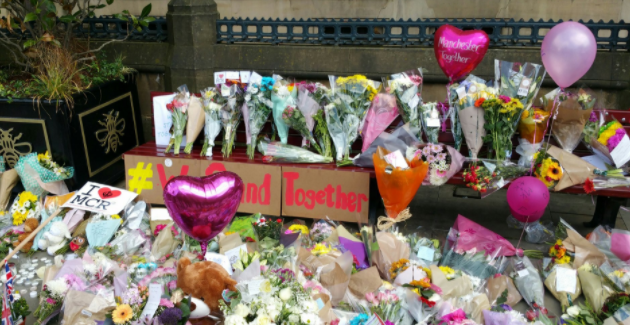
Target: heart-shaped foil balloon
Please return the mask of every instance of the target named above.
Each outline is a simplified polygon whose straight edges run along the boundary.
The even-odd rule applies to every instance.
[[[176,224],[187,234],[201,243],[203,256],[205,254],[207,243],[225,228],[233,218],[239,206],[244,189],[243,181],[236,173],[224,171],[203,177],[180,176],[172,178],[166,185],[163,191],[164,201],[170,215]]]
[[[434,35],[434,51],[438,64],[449,79],[453,82],[463,78],[476,68],[486,54],[489,44],[489,36],[483,31],[478,30],[464,31],[450,25],[443,25],[438,29]]]

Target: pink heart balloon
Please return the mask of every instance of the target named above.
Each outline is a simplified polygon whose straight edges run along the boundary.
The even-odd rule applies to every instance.
[[[235,173],[224,171],[203,177],[180,176],[172,178],[165,186],[163,192],[164,201],[170,215],[176,224],[187,234],[201,243],[203,256],[205,253],[207,243],[225,228],[233,218],[239,206],[244,189],[242,179]]]
[[[547,72],[560,88],[566,88],[570,86],[586,74],[592,65],[595,59],[597,51],[597,42],[592,32],[585,26],[579,22],[567,21],[559,24],[553,27],[544,37],[541,48],[541,58]]]
[[[456,81],[464,77],[477,67],[482,60],[486,53],[489,45],[489,38],[485,32],[477,30],[465,31],[450,25],[442,25],[436,32],[434,36],[434,51],[438,64],[446,75],[452,81]]]

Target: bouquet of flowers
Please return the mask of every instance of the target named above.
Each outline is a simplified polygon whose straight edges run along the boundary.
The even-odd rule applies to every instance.
[[[224,131],[224,138],[222,144],[222,152],[224,157],[229,157],[232,152],[237,129],[241,119],[242,112],[240,108],[242,104],[243,97],[241,89],[238,87],[238,83],[232,83],[231,85],[221,84],[221,96],[226,99],[227,104],[222,107],[220,114],[221,121]]]
[[[26,191],[29,191],[38,196],[41,196],[48,192],[59,195],[69,193],[64,181],[65,180],[73,177],[74,169],[71,167],[63,167],[53,160],[50,153],[47,151],[43,154],[33,153],[20,157],[14,168],[19,176]]]
[[[215,139],[221,131],[221,109],[227,102],[226,98],[222,97],[214,87],[210,87],[202,90],[203,108],[205,112],[205,117],[204,136],[205,134],[204,143],[201,152],[201,156],[212,157],[212,148],[215,144]]]
[[[529,324],[528,320],[521,313],[517,311],[512,309],[512,307],[507,304],[508,291],[506,289],[501,296],[497,300],[496,304],[492,306],[491,310],[483,310],[484,321],[486,325],[510,325],[514,324],[519,325],[524,325]]]
[[[404,123],[409,123],[414,128],[419,129],[416,135],[420,140],[422,132],[419,109],[419,106],[422,102],[422,94],[421,96],[423,79],[422,68],[411,70],[395,74],[390,76],[387,81],[387,87],[389,88],[389,92],[395,94],[399,108],[399,113]]]
[[[510,272],[509,274],[524,300],[533,308],[535,312],[546,314],[546,311],[544,301],[544,285],[538,272],[537,268],[533,265],[528,257],[524,256],[525,257],[515,257],[510,260]]]
[[[549,189],[553,189],[559,182],[563,175],[563,170],[558,160],[549,155],[546,150],[542,150],[533,154],[534,164],[534,173],[535,177],[542,181]]]
[[[463,171],[462,175],[466,184],[466,186],[481,193],[482,197],[484,197],[493,193],[515,179],[528,173],[529,169],[525,167],[506,161],[501,162],[493,161],[494,163],[484,160],[482,160],[483,166],[475,164],[472,164]]]
[[[573,267],[573,261],[571,256],[564,245],[563,238],[557,238],[555,243],[550,247],[548,252],[549,258],[545,258],[543,262],[543,268],[544,284],[554,297],[559,300],[562,306],[567,307],[571,305],[581,294],[581,287],[580,282],[576,280],[574,285],[563,285],[558,282],[565,281],[570,278],[577,279],[577,274]],[[558,231],[557,235],[562,236],[563,231]],[[563,227],[563,223],[559,223],[558,227]]]
[[[630,139],[622,124],[618,121],[610,114],[604,110],[598,110],[593,122],[589,121],[584,130],[584,138],[586,143],[595,154],[604,159],[606,163],[620,168],[625,165],[630,161]]]
[[[367,113],[361,132],[361,135],[363,139],[362,148],[362,152],[365,152],[373,141],[398,117],[398,110],[396,104],[396,99],[393,95],[385,93],[379,93],[374,98],[371,106]]]
[[[332,163],[332,157],[325,157],[312,152],[304,148],[290,145],[279,142],[269,142],[265,138],[258,143],[258,149],[263,155],[263,162],[269,163],[273,162],[278,163]]]
[[[190,310],[189,303],[187,298],[172,299],[165,298],[161,298],[155,314],[151,316],[147,315],[142,315],[149,298],[149,291],[148,286],[134,284],[119,297],[116,297],[117,305],[115,309],[109,313],[108,318],[111,318],[114,324],[121,325],[155,324],[174,325],[185,324],[190,316]],[[177,304],[172,301],[178,301]]]
[[[442,256],[441,252],[440,241],[436,239],[432,239],[424,237],[422,237],[415,233],[413,233],[407,237],[408,244],[411,250],[410,258],[418,262],[424,267],[428,267],[430,265],[437,265]]]
[[[313,133],[319,144],[325,157],[333,157],[333,147],[331,138],[329,133],[324,110],[323,107],[327,99],[330,98],[330,90],[320,83],[316,83],[314,89],[300,84],[299,89],[303,89],[304,88],[309,89],[308,97],[318,104],[318,109],[314,115],[312,116],[314,123]],[[300,104],[300,100],[298,96],[298,107],[304,112],[300,105],[304,106],[306,105]]]
[[[316,243],[321,243],[327,239],[332,235],[334,228],[325,221],[321,220],[314,223],[310,231],[310,235],[312,240]]]
[[[286,144],[288,140],[288,130],[289,126],[285,122],[283,118],[285,111],[288,107],[293,107],[295,110],[297,103],[297,89],[290,83],[284,80],[277,80],[273,86],[273,90],[271,96],[271,100],[273,103],[273,115],[275,124],[280,140],[284,144]]]
[[[429,103],[423,103],[420,107],[420,112],[422,127],[425,133],[428,142],[433,144],[438,143],[439,132],[440,128],[440,112],[437,108],[438,103],[434,102]]]
[[[273,86],[275,82],[273,78],[267,77],[263,77],[261,83],[250,83],[247,88],[245,95],[245,103],[243,106],[243,116],[245,123],[247,136],[246,141],[247,145],[247,153],[250,159],[254,159],[255,150],[258,136],[272,111],[273,105],[271,99]]]
[[[465,311],[462,309],[457,309],[447,302],[444,302],[439,308],[437,312],[436,318],[439,324],[454,325],[478,325],[478,323],[473,320],[468,318]]]
[[[315,126],[315,121],[314,117],[321,109],[321,104],[326,88],[321,85],[322,84],[303,81],[294,84],[298,92],[297,101],[297,107],[304,117],[306,126],[309,131],[309,134],[313,135],[313,130]],[[302,142],[302,146],[307,146],[310,140],[305,137]]]
[[[39,325],[47,323],[51,319],[60,312],[65,297],[69,290],[74,289],[72,290],[82,291],[86,289],[85,283],[77,276],[73,274],[67,274],[54,280],[50,280],[44,284],[40,293],[40,303],[33,315],[36,319],[35,324]]]
[[[536,108],[532,108],[523,111],[518,126],[518,130],[520,134],[519,143],[515,151],[520,154],[519,164],[523,166],[529,166],[531,163],[532,157],[540,148],[548,127],[550,112]]]
[[[253,229],[259,242],[266,238],[279,241],[281,233],[283,222],[280,218],[274,220],[269,218],[262,217],[253,223]]]
[[[422,182],[426,185],[432,185],[439,186],[444,184],[454,175],[461,170],[465,158],[460,153],[450,146],[432,143],[432,144],[421,145],[422,149],[416,149],[413,153],[414,148],[412,148],[407,154],[409,160],[413,160],[413,158],[409,159],[409,153],[411,152],[421,160],[429,164],[429,168],[428,177]]]
[[[497,98],[486,100],[481,104],[484,110],[484,117],[486,121],[485,127],[489,134],[484,137],[484,142],[489,143],[492,147],[497,161],[504,161],[510,157],[512,152],[512,137],[515,131],[518,120],[524,107],[519,100],[502,95]]]
[[[330,76],[332,90],[328,99],[329,104],[325,106],[325,116],[329,132],[335,147],[337,166],[343,166],[352,164],[350,157],[350,150],[352,145],[358,136],[364,118],[372,100],[376,94],[379,87],[374,81],[368,79],[362,75],[357,75],[349,77],[338,77]]]
[[[383,148],[379,147],[376,153],[373,154],[374,165],[379,191],[383,199],[387,216],[379,218],[378,226],[380,230],[384,230],[392,226],[394,223],[405,220],[411,217],[407,207],[415,195],[422,182],[426,176],[429,168],[429,162],[421,161],[417,155],[410,161],[406,160],[400,151],[389,152]]]
[[[183,153],[190,154],[192,151],[193,145],[204,126],[205,122],[204,106],[201,98],[192,95],[190,98],[189,104],[186,111],[188,121],[186,127],[186,145]]]
[[[541,165],[540,168],[536,165],[534,167],[540,170],[541,179],[545,179],[544,183],[549,186],[555,184],[552,188],[557,192],[571,186],[585,183],[590,177],[594,177],[596,173],[603,173],[594,166],[582,159],[566,151],[549,144],[547,150],[541,150],[536,159],[538,164],[540,160]],[[545,174],[545,166],[547,171]]]
[[[307,139],[309,143],[313,146],[320,155],[323,154],[322,150],[316,141],[308,124],[305,115],[299,109],[294,106],[289,105],[282,114],[282,118],[286,125],[296,130],[301,134],[303,138]]]
[[[492,100],[496,99],[496,89],[486,86],[484,80],[470,74],[463,83],[451,85],[451,97],[450,101],[454,107],[454,116],[451,118],[457,118],[468,148],[470,157],[475,160],[483,144],[483,140],[486,135],[485,126],[486,122],[482,105],[487,100]]]
[[[585,298],[589,305],[595,310],[599,312],[602,308],[606,299],[616,293],[615,287],[608,281],[610,281],[597,265],[587,262],[580,266],[577,271],[580,283],[581,283]]]
[[[560,87],[542,97],[544,110],[554,116],[551,133],[552,135],[564,150],[571,152],[577,147],[582,137],[582,133],[591,116],[596,100],[594,96],[588,91],[584,89],[580,89],[576,92],[572,91],[561,92]]]
[[[41,204],[37,196],[32,193],[28,191],[24,191],[19,194],[15,199],[9,211],[9,212],[13,219],[13,225],[21,225],[28,218],[34,218],[38,219],[41,211]]]
[[[178,155],[180,149],[187,120],[187,110],[190,100],[190,94],[186,85],[183,85],[178,87],[176,95],[172,102],[166,105],[167,110],[171,113],[172,123],[172,129],[171,138],[165,150],[165,154],[169,152],[172,147],[175,155]]]
[[[366,293],[365,298],[369,304],[367,308],[359,304],[360,312],[366,314],[373,314],[378,315],[381,320],[385,322],[389,322],[391,324],[401,324],[407,310],[402,309],[402,301],[394,291],[382,291],[375,295],[374,293]]]

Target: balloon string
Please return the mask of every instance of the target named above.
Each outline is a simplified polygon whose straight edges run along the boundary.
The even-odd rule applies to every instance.
[[[560,92],[558,92],[554,98],[553,107],[552,105],[552,110],[550,113],[550,117],[547,122],[547,129],[550,129],[549,137],[548,137],[546,146],[545,151],[549,150],[548,149],[551,137],[553,125],[556,118],[558,114],[560,101],[559,100],[560,95],[563,95],[565,92],[564,88],[561,88]],[[554,119],[551,121],[551,125],[550,127],[549,123],[551,119]]]
[[[529,215],[528,214],[524,227],[523,225],[523,229],[522,231],[516,248],[518,249],[520,248],[520,244],[524,233],[525,233],[526,225],[527,224],[529,219]]]
[[[444,120],[441,120],[442,132],[446,132],[446,121],[448,117],[447,115],[447,111],[451,116],[451,121],[454,117],[452,113],[453,107],[453,106],[451,102],[451,92],[450,87],[453,83],[452,81],[448,81],[450,82],[446,85],[447,95],[447,102],[449,103],[449,107],[448,110],[443,106],[443,103],[441,108],[444,116]]]

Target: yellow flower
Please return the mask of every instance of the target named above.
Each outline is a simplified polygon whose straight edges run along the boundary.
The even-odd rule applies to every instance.
[[[617,270],[611,273],[618,278],[623,278],[625,274],[625,272],[621,270]]]
[[[23,214],[16,211],[16,212],[13,213],[13,225],[17,226],[23,224],[27,217],[27,214]]]
[[[431,276],[432,274],[430,269],[426,267],[422,267],[422,270],[426,272],[424,273],[426,273],[428,278],[432,278]]]
[[[19,194],[19,198],[18,203],[20,206],[24,206],[24,203],[27,201],[31,201],[29,202],[33,203],[37,202],[38,198],[38,197],[31,192],[29,191],[24,191]]]
[[[294,224],[290,226],[289,229],[290,230],[294,233],[300,232],[301,233],[307,235],[309,234],[309,230],[307,226],[298,224]]]
[[[558,180],[562,177],[563,173],[562,170],[557,162],[552,162],[548,167],[547,171],[546,176],[554,180]]]
[[[311,251],[311,253],[317,256],[318,256],[330,253],[331,249],[326,246],[326,245],[322,243],[319,243],[315,245],[315,246]]]
[[[453,279],[455,275],[455,271],[451,268],[446,266],[439,266],[439,268],[445,275],[448,280]]]
[[[49,152],[47,151],[43,154],[38,154],[37,157],[38,161],[47,160],[51,160],[52,158]]]
[[[563,257],[555,260],[555,263],[558,264],[566,264],[570,262],[570,256],[568,255],[564,255]]]
[[[229,231],[225,233],[226,236],[236,233],[233,231]]]
[[[123,324],[131,320],[133,316],[133,312],[131,307],[127,304],[122,304],[124,305],[120,305],[113,311],[112,315],[112,319],[115,324]]]

